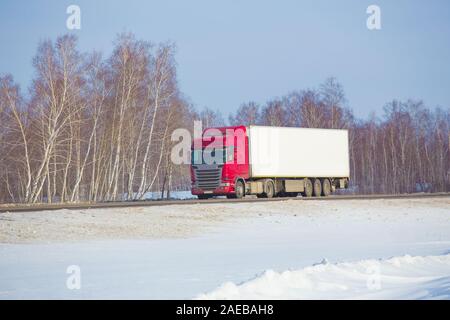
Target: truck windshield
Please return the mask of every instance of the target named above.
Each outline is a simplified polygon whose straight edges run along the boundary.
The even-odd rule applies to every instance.
[[[201,150],[199,149],[193,149],[191,153],[191,163],[195,165],[196,164],[223,164],[234,160],[234,146],[229,146],[224,148],[205,148]]]

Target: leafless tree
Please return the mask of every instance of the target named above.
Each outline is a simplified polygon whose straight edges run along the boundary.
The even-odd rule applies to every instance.
[[[232,125],[239,125],[243,124],[252,125],[256,125],[260,123],[260,109],[259,105],[255,102],[249,102],[241,105],[234,115],[229,115],[229,123]]]
[[[137,39],[131,34],[122,34],[117,37],[111,57],[104,59],[100,53],[84,54],[78,52],[76,37],[68,35],[41,42],[33,62],[35,73],[28,98],[23,98],[11,75],[0,76],[0,202],[65,202],[144,199],[148,192],[160,192],[163,197],[170,197],[173,190],[185,190],[190,188],[190,169],[188,165],[175,165],[170,161],[171,131],[184,126],[192,132],[194,120],[201,120],[204,128],[226,125],[221,112],[210,108],[198,110],[185,98],[178,88],[175,59],[175,46],[170,43],[155,44]],[[349,130],[351,181],[351,192],[366,193],[438,192],[450,190],[450,109],[438,108],[432,110],[421,101],[391,101],[384,106],[384,113],[380,116],[373,114],[366,119],[357,119],[348,107],[342,85],[334,78],[329,78],[316,89],[299,90],[269,101],[261,106],[254,102],[243,103],[228,119],[231,125],[260,125],[326,128],[345,128]]]

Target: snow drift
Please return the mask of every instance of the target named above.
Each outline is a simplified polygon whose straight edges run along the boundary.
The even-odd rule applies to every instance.
[[[293,271],[285,271],[280,273],[269,270],[249,281],[237,285],[231,282],[226,282],[217,289],[209,293],[200,295],[196,299],[450,299],[450,254],[439,256],[408,256],[396,257],[385,260],[363,260],[356,262],[330,264],[325,260],[319,264]]]

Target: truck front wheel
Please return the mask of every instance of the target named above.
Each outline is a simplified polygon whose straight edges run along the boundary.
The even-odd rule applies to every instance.
[[[235,189],[235,197],[239,199],[243,198],[245,195],[245,190],[244,183],[240,180],[236,182]]]
[[[313,185],[310,179],[306,178],[304,181],[304,192],[302,192],[302,195],[305,197],[311,197],[313,193]]]

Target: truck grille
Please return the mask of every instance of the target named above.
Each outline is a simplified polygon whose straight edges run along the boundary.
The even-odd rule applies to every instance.
[[[222,167],[213,167],[209,166],[205,168],[200,167],[195,169],[194,168],[196,185],[199,188],[206,190],[213,190],[219,187],[221,179],[222,171]]]

